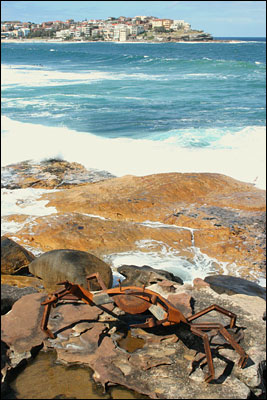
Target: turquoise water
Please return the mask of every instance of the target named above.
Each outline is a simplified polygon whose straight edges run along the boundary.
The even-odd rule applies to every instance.
[[[2,131],[1,144],[2,166],[26,160],[40,161],[47,158],[56,157],[72,162],[78,162],[88,168],[106,170],[118,176],[129,174],[141,176],[155,173],[170,172],[201,172],[220,173],[264,189],[266,184],[266,39],[241,39],[236,38],[233,43],[163,43],[159,44],[93,43],[2,43]],[[142,240],[137,243],[138,250],[111,255],[106,259],[115,269],[120,265],[150,265],[156,268],[166,269],[190,282],[196,277],[203,277],[214,272],[214,263],[219,264],[223,273],[237,273],[235,266],[209,258],[192,244],[193,262],[180,256],[179,252],[160,242]],[[25,193],[3,190],[3,217],[18,213],[35,215],[46,215],[55,211],[41,205],[36,199],[39,195],[36,189],[28,188]],[[16,233],[22,225],[4,220],[2,224],[5,233]],[[265,284],[265,277],[258,277]],[[150,225],[157,222],[146,221]]]
[[[264,156],[261,152],[265,142],[266,106],[265,100],[266,82],[266,39],[248,39],[232,43],[163,43],[157,44],[139,43],[135,44],[119,43],[2,43],[2,126],[6,148],[15,140],[32,142],[32,153],[28,150],[27,154],[13,154],[13,158],[4,153],[4,163],[18,161],[24,157],[36,159],[51,156],[59,156],[81,162],[91,167],[107,169],[117,175],[131,173],[139,175],[156,172],[220,172],[242,180],[254,182],[262,187],[264,178],[261,171],[264,167]],[[245,173],[243,165],[246,161],[248,148],[252,163],[252,171]],[[101,148],[106,162],[102,163],[93,156]],[[225,168],[226,155],[229,150],[234,152],[227,168]],[[86,147],[94,153],[89,155],[92,165],[82,153]],[[116,164],[110,155],[110,150],[116,154]],[[38,152],[38,144],[45,142],[43,147]],[[236,156],[241,164],[236,167]],[[82,151],[74,153],[78,146]]]

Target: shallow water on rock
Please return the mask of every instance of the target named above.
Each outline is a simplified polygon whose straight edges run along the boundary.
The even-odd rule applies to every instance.
[[[30,361],[26,367],[9,385],[14,393],[14,397],[5,396],[5,398],[30,399],[56,399],[54,398],[70,399],[148,399],[149,397],[135,392],[119,386],[112,387],[108,389],[107,393],[103,393],[103,388],[95,383],[92,377],[93,371],[89,368],[78,365],[68,366],[68,367],[55,363],[57,354],[53,351],[45,352],[40,351],[34,360]]]
[[[117,342],[119,346],[128,352],[131,353],[143,347],[145,343],[145,340],[141,338],[136,337],[131,335],[131,330],[129,330],[126,336],[121,338]]]

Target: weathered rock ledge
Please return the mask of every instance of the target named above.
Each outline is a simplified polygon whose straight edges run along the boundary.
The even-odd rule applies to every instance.
[[[1,168],[1,188],[12,189],[18,189],[31,187],[34,188],[69,188],[75,185],[81,185],[90,182],[95,182],[115,177],[115,176],[106,171],[101,171],[94,169],[88,170],[80,164],[75,162],[71,163],[60,159],[48,159],[39,163],[35,163],[32,161],[26,161],[6,166]]]
[[[256,296],[218,294],[208,287],[184,285],[172,281],[171,285],[160,282],[149,287],[178,305],[183,303],[190,313],[195,313],[215,303],[237,314],[237,328],[232,333],[241,339],[240,344],[249,355],[247,366],[241,370],[237,365],[239,355],[225,344],[218,335],[211,339],[215,372],[215,379],[213,384],[202,383],[207,366],[201,364],[203,349],[201,340],[192,334],[181,324],[177,325],[177,330],[164,328],[155,330],[132,329],[131,334],[126,337],[129,341],[128,345],[121,345],[122,337],[126,335],[125,327],[118,319],[94,306],[78,303],[58,304],[51,314],[48,327],[56,334],[56,339],[47,339],[40,329],[40,323],[43,309],[40,303],[45,297],[45,293],[35,293],[26,295],[14,303],[11,311],[2,317],[2,339],[6,352],[2,373],[4,382],[11,370],[24,360],[30,358],[34,349],[42,347],[44,351],[56,349],[58,361],[65,364],[86,364],[94,370],[93,378],[105,388],[110,385],[119,384],[152,398],[173,399],[185,398],[192,399],[196,398],[241,399],[264,396],[265,389],[263,376],[266,356],[265,323],[262,317],[265,309],[265,301]],[[226,325],[228,322],[223,315],[213,312],[201,318],[220,322]],[[110,303],[106,307],[119,315],[122,319],[127,317]],[[170,286],[176,290],[170,292]]]
[[[139,244],[143,241],[164,244],[172,251],[192,262],[198,249],[205,255],[213,259],[214,269],[220,273],[225,273],[218,262],[226,262],[229,275],[238,275],[251,280],[266,276],[266,192],[246,183],[238,181],[224,175],[208,173],[167,173],[141,177],[129,176],[107,179],[99,182],[85,183],[43,195],[41,199],[48,201],[47,207],[55,207],[57,211],[50,215],[35,218],[20,214],[4,216],[5,222],[21,223],[23,227],[12,235],[18,243],[42,252],[60,248],[72,248],[93,253],[100,258],[110,254],[136,250],[145,252],[150,250],[143,246],[141,250]],[[47,188],[55,187],[59,184],[45,179],[41,184],[47,184]]]

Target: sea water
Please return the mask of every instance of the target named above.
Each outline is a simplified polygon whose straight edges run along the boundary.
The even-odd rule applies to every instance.
[[[265,189],[266,151],[266,40],[262,38],[237,38],[233,42],[223,43],[91,43],[31,43],[2,43],[2,166],[26,160],[40,161],[52,157],[79,162],[88,168],[106,170],[118,176],[131,174],[139,176],[163,172],[204,172],[221,173],[242,181],[251,183],[261,189]]]

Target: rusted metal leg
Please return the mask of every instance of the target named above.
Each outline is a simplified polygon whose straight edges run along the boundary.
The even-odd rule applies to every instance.
[[[212,380],[214,379],[215,375],[214,367],[212,357],[209,341],[209,338],[207,334],[199,329],[195,327],[191,326],[190,327],[191,331],[195,334],[203,339],[203,342],[206,356],[209,370],[209,374],[207,374],[204,380],[208,383]]]
[[[90,275],[86,276],[87,283],[87,287],[89,291],[90,289],[90,280],[94,279],[95,278],[100,286],[102,290],[107,290],[107,288],[99,273],[97,272],[95,273],[94,273]]]
[[[230,328],[232,328],[235,326],[237,315],[215,304],[214,304],[187,318],[187,321],[190,322],[214,310],[227,316],[230,318]]]
[[[55,338],[54,334],[47,328],[51,307],[55,307],[55,306],[59,299],[65,297],[72,300],[75,299],[76,301],[79,297],[76,296],[71,293],[71,288],[66,288],[67,287],[69,287],[68,282],[66,283],[64,282],[65,285],[65,289],[60,290],[56,292],[53,294],[49,295],[45,301],[40,304],[44,306],[44,310],[42,319],[41,324],[41,328],[47,335],[48,336],[53,339]]]
[[[233,338],[231,334],[222,326],[221,326],[219,330],[220,332],[224,337],[238,353],[241,356],[239,360],[238,365],[240,368],[244,368],[247,362],[248,356],[244,350]]]
[[[46,304],[44,308],[44,311],[41,323],[41,329],[45,332],[47,336],[53,339],[55,338],[54,334],[47,328],[47,326],[49,318],[51,307],[53,303],[48,303],[50,304]]]
[[[238,365],[240,368],[244,368],[246,364],[248,357],[248,356],[244,350],[236,341],[230,333],[224,328],[222,324],[218,323],[212,324],[214,323],[198,323],[200,324],[195,324],[191,325],[191,330],[195,328],[198,328],[202,330],[208,330],[215,329],[221,333],[222,335],[230,344],[237,352],[240,356],[240,361],[239,359]]]

